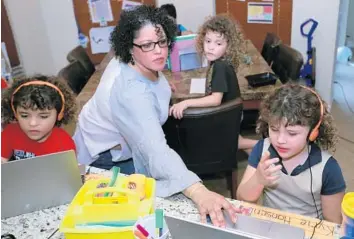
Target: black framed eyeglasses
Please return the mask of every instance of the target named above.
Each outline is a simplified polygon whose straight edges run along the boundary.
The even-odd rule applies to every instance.
[[[169,46],[169,41],[166,39],[162,39],[162,40],[155,42],[151,42],[144,44],[139,45],[134,43],[132,44],[135,46],[140,48],[143,52],[147,52],[152,51],[154,50],[157,44],[158,44],[160,48],[164,48]]]

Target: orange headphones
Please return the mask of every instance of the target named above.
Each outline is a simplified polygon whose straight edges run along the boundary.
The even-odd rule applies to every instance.
[[[310,88],[302,85],[299,85],[302,87],[310,91],[317,97],[320,104],[320,118],[318,122],[314,128],[311,131],[309,135],[309,141],[311,142],[315,141],[319,134],[319,128],[323,120],[324,112],[324,106],[322,102],[320,97],[317,92]]]
[[[14,101],[14,97],[15,95],[22,87],[32,85],[43,85],[48,86],[56,90],[59,94],[61,98],[62,102],[62,106],[60,111],[57,117],[57,120],[60,121],[64,116],[65,102],[65,98],[62,92],[58,87],[51,83],[43,81],[37,80],[35,81],[31,81],[23,84],[16,88],[12,95],[11,100],[11,107],[16,118],[16,111],[13,103]]]

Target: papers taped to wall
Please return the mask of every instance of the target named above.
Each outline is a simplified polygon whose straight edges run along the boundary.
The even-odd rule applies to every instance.
[[[102,24],[102,22],[106,22],[113,21],[113,17],[111,5],[110,0],[88,0],[89,9],[91,18],[91,21],[94,23],[98,23]]]
[[[273,11],[274,13],[273,3],[269,2],[248,2],[248,8],[247,23],[269,24],[273,24]]]
[[[135,7],[141,5],[143,5],[139,2],[136,2],[132,1],[124,0],[122,4],[122,10],[131,10]]]
[[[114,26],[108,26],[110,27],[105,27],[91,28],[89,32],[91,47],[92,54],[102,53],[106,53],[109,52],[111,46],[109,41],[111,33],[114,29]]]

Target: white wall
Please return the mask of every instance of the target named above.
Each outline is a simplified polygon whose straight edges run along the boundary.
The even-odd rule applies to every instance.
[[[5,4],[12,29],[21,64],[24,68],[26,72],[31,73],[36,72],[36,69],[42,68],[43,73],[47,74],[51,70],[51,66],[46,67],[48,63],[53,61],[48,53],[50,52],[49,43],[45,40],[47,35],[44,24],[37,24],[42,21],[40,4],[36,1],[9,0],[5,0]]]
[[[205,18],[212,15],[215,15],[215,0],[160,0],[156,0],[157,5],[160,6],[164,4],[171,3],[175,5],[177,12],[177,22],[183,25],[189,30],[196,32],[201,24],[203,23]]]
[[[40,0],[43,15],[43,19],[47,19],[44,22],[46,26],[48,41],[49,42],[53,60],[54,60],[54,73],[57,74],[59,70],[63,68],[68,63],[66,59],[68,52],[78,45],[78,32],[75,19],[72,0]]]
[[[354,0],[348,0],[350,1],[349,6],[348,14],[347,27],[347,35],[351,36],[350,37],[348,40],[349,46],[353,48],[354,46]]]
[[[38,0],[34,1],[12,0],[5,0],[5,4],[14,36],[21,64],[25,71],[26,75],[30,75],[38,73],[53,75],[57,74],[59,70],[67,64],[66,55],[69,51],[77,45],[77,31],[72,4],[72,0]]]
[[[307,47],[307,39],[300,34],[300,25],[309,18],[313,18],[320,23],[319,24],[314,34],[313,45],[316,49],[316,89],[327,103],[331,106],[333,97],[332,88],[336,54],[336,44],[337,28],[339,13],[340,0],[326,0],[324,4],[323,0],[293,0],[293,14],[291,39],[292,47],[297,49],[304,55],[304,59],[307,59],[306,53]]]
[[[338,23],[337,42],[337,48],[341,46],[344,46],[346,42],[347,29],[348,11],[350,0],[340,0],[339,17]]]

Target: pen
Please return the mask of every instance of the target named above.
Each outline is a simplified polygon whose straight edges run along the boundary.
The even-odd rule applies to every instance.
[[[151,236],[150,238],[149,236],[149,232],[143,227],[139,224],[136,226],[140,233],[146,238],[151,239],[155,239]]]

